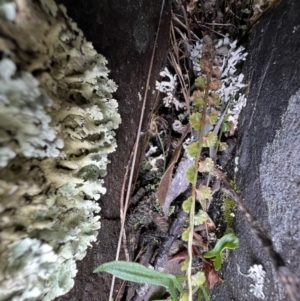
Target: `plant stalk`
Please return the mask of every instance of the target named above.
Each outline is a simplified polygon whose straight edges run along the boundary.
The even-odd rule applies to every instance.
[[[193,301],[192,297],[193,293],[192,288],[192,265],[193,251],[192,247],[193,243],[194,225],[195,206],[196,198],[196,189],[197,177],[198,173],[196,172],[194,176],[193,182],[192,187],[192,203],[189,215],[189,228],[190,226],[188,241],[188,253],[189,259],[187,273],[188,283],[189,301]],[[208,98],[209,88],[211,76],[208,73],[205,90],[204,101],[200,123],[200,128],[199,133],[198,140],[200,147],[199,151],[196,156],[194,163],[196,170],[198,169],[198,165],[202,151],[203,137],[206,118],[206,113]]]

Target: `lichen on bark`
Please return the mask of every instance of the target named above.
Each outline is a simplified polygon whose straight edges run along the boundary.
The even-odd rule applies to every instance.
[[[108,162],[107,155],[115,150],[116,144],[114,131],[120,123],[120,117],[117,111],[117,102],[111,97],[116,88],[116,84],[108,78],[108,71],[105,58],[96,52],[91,44],[86,41],[81,30],[77,26],[67,15],[64,6],[58,6],[51,0],[24,0],[6,1],[0,0],[0,253],[0,300],[52,300],[56,297],[64,294],[72,288],[77,270],[75,261],[84,258],[88,246],[96,240],[97,231],[100,226],[100,207],[97,201],[105,191],[101,177],[105,175]]]

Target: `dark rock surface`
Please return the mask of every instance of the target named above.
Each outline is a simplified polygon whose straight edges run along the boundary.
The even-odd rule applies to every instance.
[[[152,0],[93,0],[87,1],[59,0],[56,2],[64,4],[67,8],[68,14],[76,22],[83,31],[87,39],[92,42],[97,51],[104,55],[108,61],[108,66],[111,71],[110,77],[120,86],[114,96],[119,101],[119,109],[122,119],[122,123],[117,133],[118,149],[111,157],[111,163],[108,169],[108,174],[105,180],[107,191],[106,195],[100,200],[102,210],[101,215],[102,225],[98,238],[99,243],[89,250],[87,256],[78,265],[78,272],[74,288],[66,295],[56,300],[80,301],[84,300],[91,301],[107,301],[110,289],[111,277],[106,274],[92,274],[93,269],[102,263],[114,260],[116,251],[120,227],[119,215],[120,211],[119,207],[121,188],[126,166],[135,141],[142,104],[139,100],[138,92],[143,97],[156,33],[160,16],[162,1]],[[170,20],[170,1],[166,0],[164,8],[152,74],[145,115],[144,124],[147,125],[147,115],[154,98],[152,92],[155,88],[155,81],[158,77],[166,57],[168,45]]]
[[[246,79],[250,86],[247,104],[240,117],[239,144],[237,155],[239,159],[239,170],[237,176],[237,185],[248,207],[261,224],[265,226],[274,243],[276,251],[280,253],[285,261],[286,265],[298,275],[300,275],[300,225],[299,221],[300,213],[300,165],[299,161],[300,145],[300,22],[299,14],[300,6],[300,0],[283,1],[265,15],[251,33],[249,40],[248,57],[244,67]],[[280,283],[269,259],[260,245],[253,237],[246,221],[242,214],[237,214],[236,231],[240,239],[240,248],[232,253],[228,263],[224,265],[223,272],[225,282],[214,289],[212,300],[223,301],[250,301],[258,300],[250,291],[252,280],[239,274],[237,268],[237,263],[240,267],[242,273],[246,273],[250,266],[254,264],[261,264],[266,272],[264,291],[266,301],[278,301],[289,300]]]

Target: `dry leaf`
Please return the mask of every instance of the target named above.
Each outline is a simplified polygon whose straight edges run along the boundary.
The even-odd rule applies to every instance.
[[[189,167],[193,165],[193,161],[192,159],[183,157],[180,162],[176,171],[175,175],[169,188],[166,195],[165,200],[163,207],[163,211],[165,215],[168,215],[170,206],[173,201],[174,200],[182,193],[186,191],[190,185],[190,182],[187,180],[186,173],[189,168]]]
[[[170,187],[173,173],[173,171],[175,164],[176,164],[180,154],[180,150],[176,149],[174,154],[168,167],[161,179],[156,195],[157,199],[158,199],[161,206],[162,207],[164,206],[166,198],[169,188]],[[179,145],[180,147],[181,149],[181,145]]]
[[[219,277],[218,273],[215,270],[211,264],[206,263],[205,270],[205,275],[209,285],[209,289],[211,289],[219,282],[223,283],[223,279]]]
[[[186,136],[190,130],[190,126],[186,126],[185,132],[182,135],[179,142],[177,147],[174,152],[168,167],[161,179],[156,195],[157,199],[158,199],[161,206],[164,210],[164,213],[167,215],[169,208],[170,204],[174,199],[173,200],[169,200],[169,204],[165,205],[166,199],[171,183],[173,172],[174,167],[178,160],[181,152],[182,147],[182,143]]]
[[[181,262],[185,260],[188,256],[188,252],[187,249],[184,249],[180,251],[174,255],[169,258],[168,261],[180,260],[178,261]]]

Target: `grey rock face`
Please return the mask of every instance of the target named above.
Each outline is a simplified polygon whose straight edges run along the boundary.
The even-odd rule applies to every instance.
[[[300,210],[300,163],[299,159],[300,149],[300,120],[299,116],[300,108],[300,91],[290,98],[289,104],[286,112],[282,118],[282,124],[276,135],[274,140],[263,149],[259,180],[261,185],[261,191],[263,199],[267,204],[268,216],[268,220],[270,225],[272,238],[275,248],[279,253],[283,254],[287,265],[294,271],[300,271],[300,260],[297,258],[300,253],[300,226],[299,222]]]
[[[300,274],[300,260],[298,255],[300,250],[299,233],[299,189],[300,169],[298,156],[300,148],[300,109],[300,95],[299,91],[300,65],[299,55],[300,43],[299,16],[300,4],[298,0],[283,1],[266,14],[250,35],[247,60],[243,71],[250,87],[247,104],[240,117],[239,144],[237,154],[240,163],[237,178],[237,185],[245,202],[253,214],[267,230],[274,243],[275,248],[281,255],[285,261],[286,265],[298,275]],[[240,239],[240,248],[232,253],[227,265],[223,269],[223,275],[225,282],[215,288],[212,294],[212,300],[223,301],[246,301],[259,300],[250,291],[253,280],[242,275],[238,272],[237,263],[244,274],[254,264],[261,264],[266,272],[263,292],[266,300],[277,301],[289,300],[280,283],[269,259],[259,243],[255,240],[243,215],[237,214],[236,231]]]

